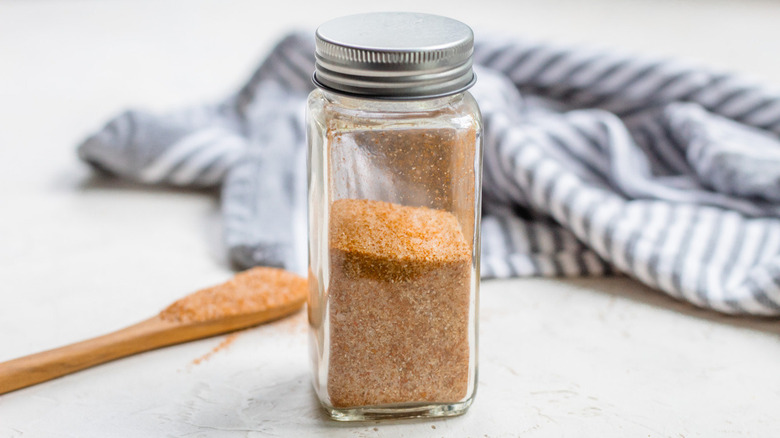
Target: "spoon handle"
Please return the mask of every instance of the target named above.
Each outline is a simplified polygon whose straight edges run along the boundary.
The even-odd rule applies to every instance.
[[[162,320],[158,315],[139,323],[108,334],[65,346],[0,363],[0,394],[2,394],[42,382],[116,359],[178,342],[171,335],[171,329],[175,324]]]
[[[0,395],[9,392],[49,380],[113,360],[157,348],[208,337],[254,326],[286,316],[296,312],[304,305],[305,297],[272,306],[262,311],[228,316],[205,321],[188,323],[168,321],[158,315],[136,324],[102,336],[65,346],[0,363]]]

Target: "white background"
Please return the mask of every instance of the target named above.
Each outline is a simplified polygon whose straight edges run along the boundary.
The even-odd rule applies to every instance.
[[[371,10],[412,10],[452,16],[472,25],[478,37],[493,32],[612,47],[631,52],[676,56],[780,83],[780,3],[769,1],[398,1],[375,7],[364,1],[240,1],[21,0],[0,2],[0,361],[109,332],[151,316],[178,297],[231,276],[220,241],[219,208],[215,193],[149,188],[94,176],[75,156],[74,145],[118,111],[130,106],[162,110],[223,97],[241,85],[276,39],[288,29],[309,29],[334,16]],[[624,278],[605,279],[487,281],[482,288],[479,392],[470,413],[455,419],[345,425],[328,421],[317,406],[309,381],[305,321],[302,315],[241,333],[233,344],[196,366],[192,361],[208,352],[224,338],[210,339],[143,354],[0,397],[0,436],[51,437],[162,436],[468,436],[472,437],[617,436],[665,437],[772,436],[780,429],[780,325],[777,321],[723,317],[691,308]]]

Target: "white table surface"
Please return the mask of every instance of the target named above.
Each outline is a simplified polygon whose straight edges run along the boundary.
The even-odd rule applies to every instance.
[[[482,283],[479,390],[475,404],[466,416],[441,420],[343,424],[327,420],[318,407],[309,380],[305,318],[301,315],[240,333],[233,343],[199,364],[193,363],[225,339],[218,337],[138,355],[0,397],[0,437],[214,436],[485,437],[549,436],[656,437],[776,436],[780,428],[780,325],[778,321],[726,317],[691,308],[625,278],[602,279],[520,279]],[[309,29],[327,18],[370,9],[365,2],[243,1],[20,0],[0,2],[0,361],[109,332],[151,316],[175,299],[201,287],[223,281],[231,275],[220,241],[219,206],[215,193],[151,188],[96,177],[75,158],[74,145],[118,110],[132,105],[162,110],[192,102],[217,99],[239,86],[281,32],[296,27]],[[491,30],[569,42],[585,42],[663,55],[676,55],[780,83],[780,3],[768,1],[479,1],[454,7],[455,2],[401,0],[379,9],[417,10],[450,15],[472,24],[477,32]]]

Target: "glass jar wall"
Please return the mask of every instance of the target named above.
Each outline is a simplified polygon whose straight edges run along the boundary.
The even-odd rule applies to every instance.
[[[481,123],[478,108],[468,91],[444,97],[404,101],[362,99],[318,89],[311,93],[308,104],[309,167],[310,296],[309,315],[315,388],[322,404],[334,418],[349,420],[402,416],[456,415],[468,409],[475,393],[477,365],[477,308],[479,277],[479,228],[481,165]]]

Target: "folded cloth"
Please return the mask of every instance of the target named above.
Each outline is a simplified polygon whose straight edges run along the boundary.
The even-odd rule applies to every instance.
[[[479,79],[472,92],[479,103],[485,123],[482,248],[482,277],[601,275],[620,272],[697,306],[735,314],[780,315],[780,93],[736,75],[721,73],[677,61],[625,55],[611,51],[497,38],[477,42],[474,55]],[[313,42],[309,35],[292,34],[282,40],[243,88],[224,102],[160,115],[128,110],[78,147],[81,158],[108,172],[144,183],[207,187],[222,184],[224,235],[231,259],[237,266],[270,265],[306,272],[306,231],[305,98],[312,88]]]

